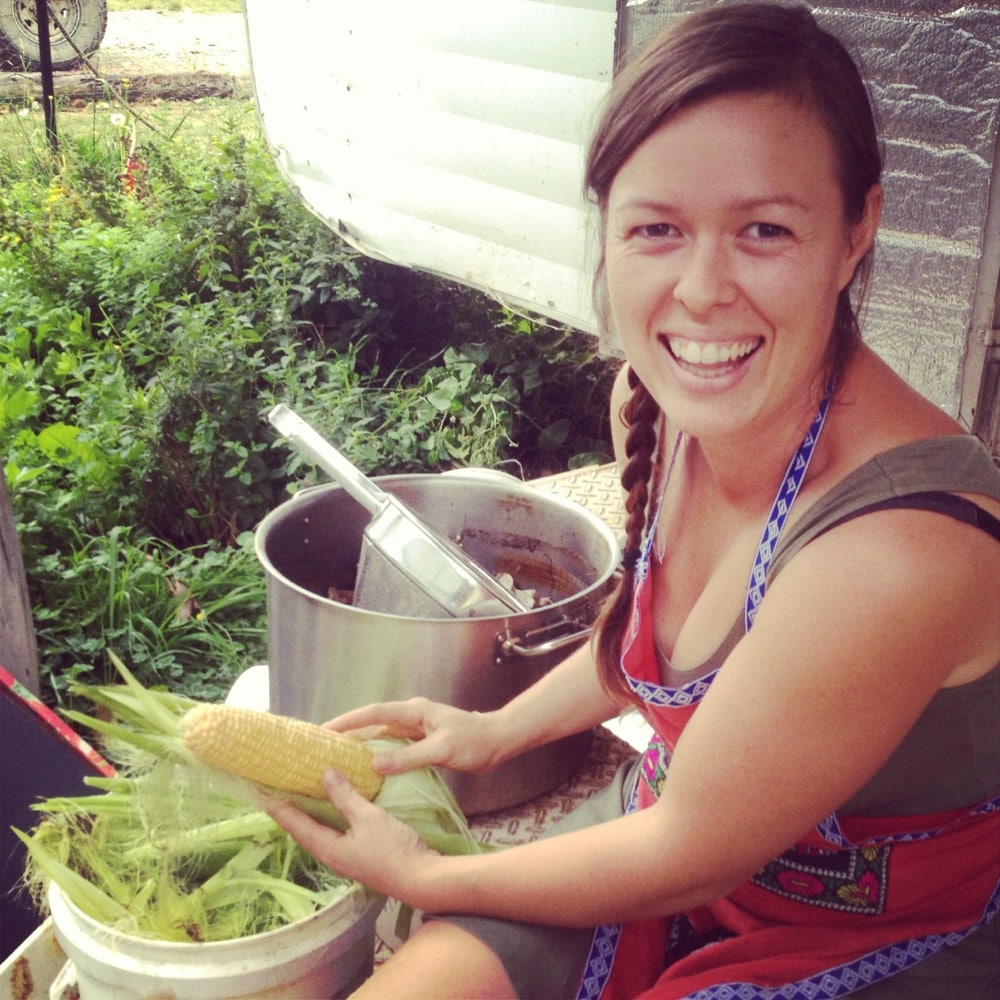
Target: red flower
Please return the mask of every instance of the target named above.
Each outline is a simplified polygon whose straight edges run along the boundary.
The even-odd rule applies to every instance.
[[[869,908],[877,904],[881,886],[879,879],[869,870],[861,875],[856,882],[842,886],[838,891],[838,896],[847,903],[857,906]]]

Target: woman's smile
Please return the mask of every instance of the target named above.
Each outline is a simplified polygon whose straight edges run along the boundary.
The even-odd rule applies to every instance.
[[[763,343],[759,337],[726,342],[704,341],[677,336],[664,335],[661,339],[679,366],[689,373],[701,378],[712,378],[731,373]]]

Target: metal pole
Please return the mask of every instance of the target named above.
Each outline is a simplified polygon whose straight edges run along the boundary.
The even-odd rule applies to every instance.
[[[58,148],[55,111],[54,86],[49,25],[49,14],[47,0],[36,0],[36,15],[40,57],[39,56],[46,133],[51,148],[54,154]]]

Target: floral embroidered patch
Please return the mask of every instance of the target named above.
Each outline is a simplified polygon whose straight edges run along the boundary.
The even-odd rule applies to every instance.
[[[830,850],[802,847],[791,850],[764,866],[751,880],[754,884],[789,899],[813,906],[861,915],[879,915],[884,912],[887,889],[890,845],[879,847],[870,846],[844,850]]]
[[[655,797],[659,798],[665,783],[670,754],[667,748],[658,736],[652,738],[643,756],[641,763],[641,773],[642,779],[649,787]]]

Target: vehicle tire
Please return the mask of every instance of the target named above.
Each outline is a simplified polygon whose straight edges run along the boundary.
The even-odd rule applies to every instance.
[[[0,0],[0,60],[5,68],[23,71],[38,71],[40,67],[40,49],[38,37],[37,9],[35,0]],[[107,0],[50,0],[50,7],[55,11],[73,42],[87,56],[100,47],[107,25]],[[80,57],[54,20],[50,19],[49,33],[52,64],[54,70],[72,69],[80,64]]]

